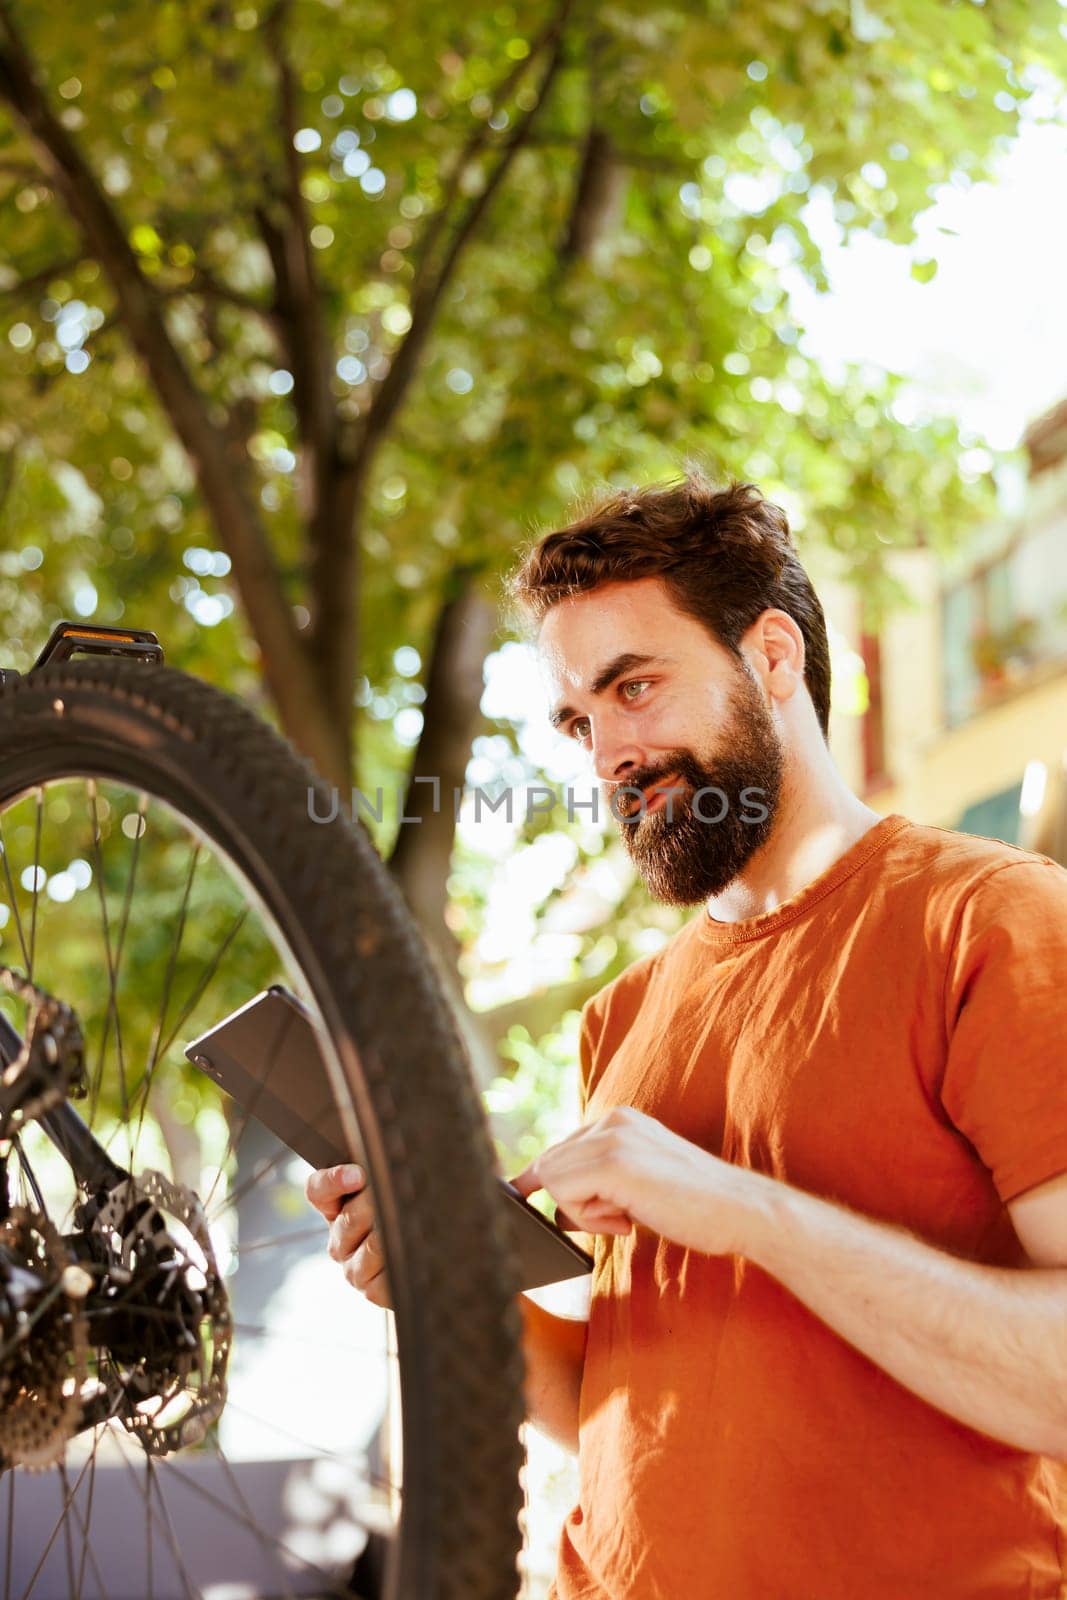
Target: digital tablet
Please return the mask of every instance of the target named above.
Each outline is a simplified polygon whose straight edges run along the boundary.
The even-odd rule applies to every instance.
[[[258,995],[185,1047],[187,1057],[223,1088],[246,1113],[254,1117],[313,1168],[322,1168],[364,1159],[347,1148],[312,1018],[300,1001],[285,988],[276,984]],[[590,1272],[593,1259],[504,1179],[498,1180],[501,1202],[512,1216],[519,1253],[521,1288],[532,1289]]]

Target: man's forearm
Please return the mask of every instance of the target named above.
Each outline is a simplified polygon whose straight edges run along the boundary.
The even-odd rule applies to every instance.
[[[528,1419],[543,1433],[572,1452],[578,1450],[578,1409],[588,1324],[585,1320],[555,1316],[524,1295],[519,1295],[519,1302],[523,1317],[523,1346],[526,1369],[525,1397]]]
[[[1067,1268],[1000,1269],[958,1259],[901,1231],[769,1179],[759,1178],[750,1239],[741,1253],[775,1277],[828,1326],[910,1390],[953,1418],[1016,1447],[1067,1459]]]

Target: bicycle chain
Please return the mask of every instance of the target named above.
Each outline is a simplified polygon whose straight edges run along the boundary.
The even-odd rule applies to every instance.
[[[0,1071],[0,1139],[10,1139],[28,1123],[60,1104],[65,1098],[85,1095],[84,1043],[79,1021],[73,1009],[39,987],[18,970],[0,963],[0,987],[29,1007],[25,1041],[17,1057]]]
[[[63,1460],[67,1443],[77,1430],[82,1418],[82,1390],[87,1378],[87,1327],[82,1302],[89,1279],[73,1261],[63,1240],[49,1219],[31,1208],[16,1206],[0,1222],[0,1248],[8,1266],[20,1267],[43,1279],[38,1309],[12,1317],[13,1328],[0,1327],[0,1466],[18,1465],[32,1471],[42,1471]]]

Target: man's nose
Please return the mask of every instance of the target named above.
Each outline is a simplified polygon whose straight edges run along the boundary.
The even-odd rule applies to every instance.
[[[593,729],[593,763],[595,774],[600,781],[614,784],[625,782],[630,774],[648,762],[642,749],[625,729],[613,730],[608,725]]]

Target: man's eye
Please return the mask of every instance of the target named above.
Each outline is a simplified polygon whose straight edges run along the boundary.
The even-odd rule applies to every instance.
[[[589,732],[589,726],[588,719],[582,718],[577,718],[571,725],[571,736],[577,740],[581,740],[587,737]]]
[[[647,687],[650,680],[630,680],[622,685],[622,691],[624,698],[633,700],[637,698],[640,691],[642,691]],[[630,695],[631,689],[638,692]]]

